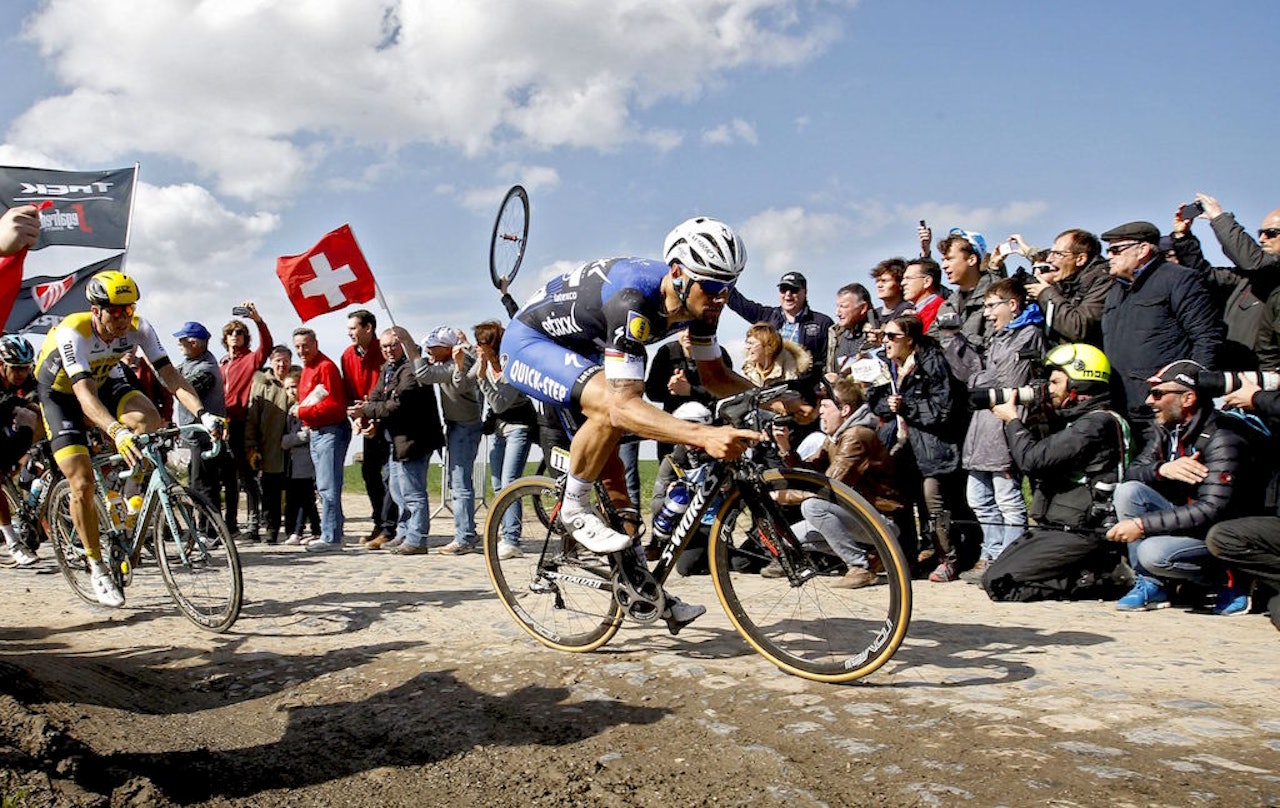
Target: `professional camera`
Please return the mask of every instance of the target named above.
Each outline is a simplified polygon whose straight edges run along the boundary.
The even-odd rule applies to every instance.
[[[1015,388],[981,388],[970,391],[970,400],[974,409],[989,409],[1010,400],[1022,405],[1035,409],[1047,408],[1051,403],[1048,394],[1047,385],[1042,382]]]
[[[1201,372],[1197,378],[1197,389],[1206,394],[1215,397],[1230,393],[1242,387],[1247,381],[1251,381],[1265,391],[1280,390],[1280,372],[1268,371],[1250,371],[1228,372]]]
[[[1108,530],[1118,522],[1115,511],[1113,498],[1117,483],[1097,481],[1090,487],[1091,497],[1091,503],[1086,518],[1087,524],[1099,530],[1104,531]]]

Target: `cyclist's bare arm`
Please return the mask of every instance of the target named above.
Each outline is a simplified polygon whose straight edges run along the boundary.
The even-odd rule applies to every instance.
[[[735,459],[762,437],[758,433],[726,426],[717,427],[695,424],[680,420],[643,400],[643,380],[606,380],[603,374],[599,374],[589,382],[582,396],[583,409],[589,418],[604,417],[617,430],[664,442],[689,444],[702,448],[716,458]],[[604,409],[588,410],[588,392],[597,384],[603,385],[604,396],[590,396]]]
[[[711,361],[696,361],[700,381],[703,387],[718,398],[725,398],[750,389],[755,386],[752,382],[732,370],[724,363],[723,359],[718,358]]]
[[[108,430],[117,420],[114,414],[108,410],[98,397],[98,386],[92,378],[83,378],[74,382],[72,386],[73,391],[85,415],[91,423],[104,431]]]

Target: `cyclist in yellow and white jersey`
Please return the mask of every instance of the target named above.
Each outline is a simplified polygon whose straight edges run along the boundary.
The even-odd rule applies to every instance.
[[[123,605],[123,596],[102,560],[97,510],[94,504],[94,475],[88,445],[87,429],[95,425],[108,433],[119,452],[132,467],[142,457],[134,443],[135,435],[156,430],[164,425],[155,405],[126,378],[118,359],[138,347],[163,383],[189,411],[196,413],[202,425],[216,435],[222,432],[223,418],[204,412],[198,394],[171,363],[150,323],[134,314],[139,292],[135,280],[121,272],[110,269],[92,276],[85,291],[91,310],[69,315],[47,334],[36,361],[37,390],[54,459],[71,485],[71,517],[92,564],[94,589],[100,604],[115,607]]]

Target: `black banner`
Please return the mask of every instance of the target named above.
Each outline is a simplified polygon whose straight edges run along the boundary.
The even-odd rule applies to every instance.
[[[88,310],[89,306],[85,296],[85,285],[94,274],[109,269],[119,269],[123,259],[122,253],[81,268],[65,276],[59,277],[42,276],[24,279],[20,291],[3,330],[10,333],[29,331],[46,332],[71,313]]]
[[[48,201],[53,204],[40,212],[42,226],[40,236],[32,250],[54,245],[95,247],[109,249],[125,249],[131,200],[136,178],[135,167],[92,172],[78,172],[19,167],[0,167],[0,204],[9,207]]]

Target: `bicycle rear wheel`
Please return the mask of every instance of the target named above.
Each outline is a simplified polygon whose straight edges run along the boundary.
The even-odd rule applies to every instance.
[[[201,628],[218,633],[228,630],[238,618],[243,599],[243,584],[239,556],[219,512],[187,487],[175,485],[169,489],[169,514],[177,527],[175,537],[163,510],[155,516],[154,532],[155,547],[164,583],[184,616]]]
[[[489,509],[484,532],[484,548],[487,570],[500,601],[519,626],[535,640],[555,650],[586,653],[604,645],[617,633],[622,621],[622,611],[613,596],[610,580],[612,571],[608,560],[575,547],[553,519],[549,528],[541,516],[557,513],[556,483],[548,477],[525,477],[504,488]]]
[[[764,479],[772,492],[792,491],[824,500],[839,510],[844,524],[853,524],[852,536],[871,558],[871,570],[878,573],[874,584],[854,589],[840,587],[847,568],[816,533],[809,538],[822,544],[805,544],[812,567],[809,578],[795,582],[787,577],[767,578],[755,571],[774,557],[768,546],[776,543],[755,522],[741,492],[735,490],[720,507],[711,535],[711,572],[719,600],[734,625],[753,648],[783,670],[810,680],[832,683],[850,682],[876,670],[891,658],[905,637],[911,614],[911,582],[905,554],[869,504],[849,488],[818,474],[794,470],[765,472]],[[801,518],[798,507],[783,508],[786,518],[797,523]]]
[[[8,503],[12,527],[20,544],[34,554],[44,538],[35,515],[35,509],[27,507],[24,496],[25,492],[21,490],[10,476],[0,486]],[[0,566],[11,567],[15,565],[8,553],[0,553]]]
[[[71,490],[69,482],[64,479],[57,482],[49,493],[47,506],[51,541],[57,562],[72,591],[82,599],[95,606],[99,603],[92,584],[92,573],[89,560],[72,520],[70,507],[71,501]],[[94,497],[100,525],[105,524],[107,516],[100,500]]]

